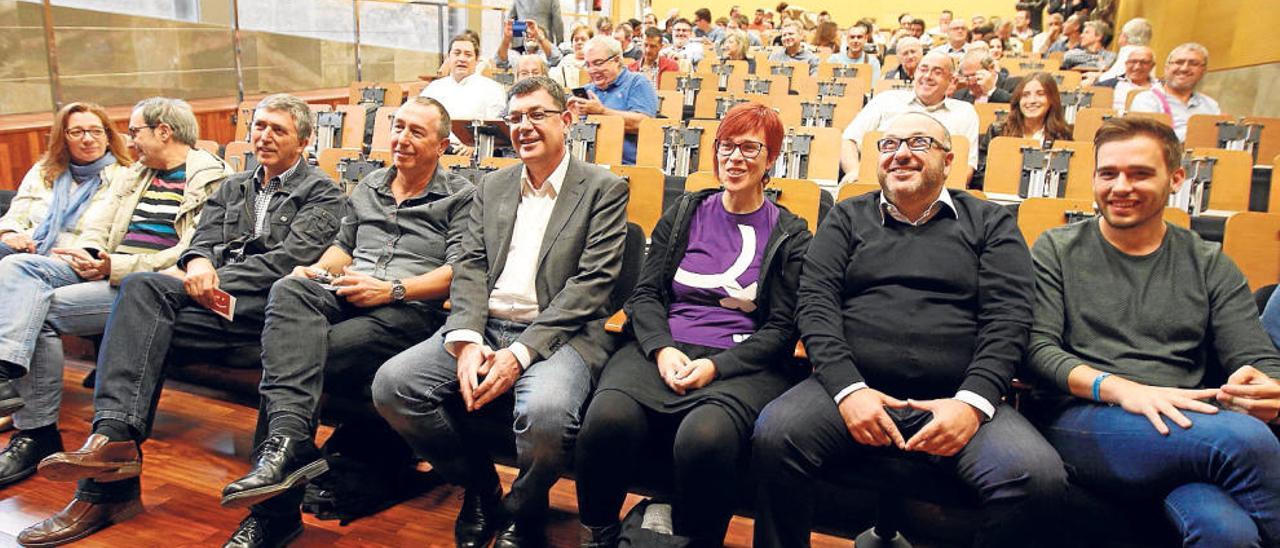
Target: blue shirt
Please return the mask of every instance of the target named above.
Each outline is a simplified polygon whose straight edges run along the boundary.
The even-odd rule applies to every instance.
[[[608,109],[641,113],[654,118],[657,114],[659,102],[654,86],[643,75],[629,70],[624,67],[611,85],[603,89],[598,87],[593,83],[586,86],[600,101]],[[635,165],[638,134],[634,133],[624,133],[623,164]]]

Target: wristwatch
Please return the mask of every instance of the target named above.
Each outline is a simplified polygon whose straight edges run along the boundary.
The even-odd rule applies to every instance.
[[[392,286],[391,291],[391,298],[393,302],[400,302],[404,300],[406,295],[406,288],[400,279],[393,279],[391,282]]]

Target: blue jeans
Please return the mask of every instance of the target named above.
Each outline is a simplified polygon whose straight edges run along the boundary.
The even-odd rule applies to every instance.
[[[834,468],[858,468],[860,458],[875,456],[918,459],[951,472],[976,492],[982,508],[975,546],[1043,546],[1052,528],[1057,503],[1067,488],[1066,471],[1054,450],[1024,417],[1006,403],[998,406],[994,418],[982,425],[967,445],[952,457],[938,457],[858,444],[849,433],[834,401],[816,379],[810,377],[767,405],[756,422],[752,445],[753,471],[759,480],[754,545],[763,548],[808,546],[814,501],[813,486],[824,471]],[[893,417],[901,430],[907,424],[927,420],[917,412],[903,418]],[[913,491],[929,489],[929,485],[915,485]]]
[[[62,259],[23,253],[9,256],[0,261],[0,300],[11,313],[0,315],[0,360],[27,369],[28,374],[13,383],[26,405],[14,415],[15,426],[23,431],[57,424],[62,392],[63,354],[60,335],[90,336],[102,333],[116,292],[107,281],[84,282]]]
[[[1167,437],[1158,433],[1144,416],[1128,413],[1121,408],[1080,401],[1065,408],[1045,424],[1044,433],[1063,458],[1073,482],[1113,496],[1131,499],[1163,497],[1165,512],[1181,532],[1185,546],[1273,546],[1280,541],[1280,442],[1263,422],[1238,412],[1222,411],[1213,415],[1183,411],[1194,424],[1186,431],[1168,422],[1171,432]]]
[[[1280,348],[1280,289],[1273,292],[1264,308],[1261,319],[1264,328],[1270,337],[1274,345]]]
[[[377,371],[371,391],[378,411],[418,454],[428,460],[445,478],[477,492],[490,492],[499,486],[493,462],[486,447],[468,424],[472,419],[462,406],[455,359],[443,348],[444,333],[438,330],[432,337],[392,358]],[[553,355],[530,365],[516,381],[511,391],[513,398],[512,414],[519,472],[503,505],[516,519],[539,520],[547,511],[549,490],[569,464],[585,405],[592,388],[592,378],[587,365],[570,345],[562,345]],[[485,337],[491,348],[507,348],[523,331],[525,324],[494,319],[487,322]],[[489,412],[489,408],[508,400],[498,399],[480,411]]]

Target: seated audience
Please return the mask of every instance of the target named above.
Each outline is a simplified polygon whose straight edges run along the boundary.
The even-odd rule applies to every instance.
[[[1062,27],[1061,36],[1047,48],[1046,53],[1064,52],[1080,47],[1082,35],[1082,27],[1084,19],[1077,15],[1073,15],[1066,18]]]
[[[616,546],[619,530],[618,516],[633,472],[655,446],[674,456],[672,516],[674,534],[700,546],[721,546],[731,516],[754,421],[763,406],[788,388],[802,370],[791,358],[796,342],[794,315],[797,285],[810,235],[804,220],[764,198],[769,171],[780,152],[785,130],[776,112],[756,102],[730,108],[718,128],[715,171],[723,188],[683,195],[658,223],[640,280],[626,306],[632,339],[608,360],[584,420],[576,451],[578,505],[584,527],[584,546]]]
[[[927,29],[926,34],[931,41],[935,37],[945,37],[949,29],[951,23],[954,18],[954,13],[948,9],[944,9],[940,13],[937,26]]]
[[[252,470],[222,490],[223,507],[251,507],[250,513],[229,543],[236,546],[273,546],[302,528],[299,506],[303,493],[301,484],[328,466],[313,443],[320,399],[328,371],[355,385],[367,385],[379,364],[430,336],[444,322],[443,300],[448,297],[452,261],[457,261],[474,185],[438,166],[439,157],[447,147],[450,120],[443,106],[431,98],[414,97],[395,111],[391,129],[392,166],[367,174],[352,193],[349,208],[335,239],[314,264],[296,267],[271,285],[261,337],[263,374]],[[395,451],[403,442],[384,423],[360,434],[366,443],[381,445],[387,453],[403,454],[403,460],[382,473],[394,479],[397,472],[411,466],[409,451]]]
[[[75,102],[63,108],[54,125],[54,135],[69,133],[68,126],[82,134],[75,144],[59,139],[49,157],[71,153],[70,169],[82,172],[80,200],[87,202],[99,184],[105,189],[105,198],[82,212],[78,239],[51,249],[50,256],[22,252],[0,260],[0,293],[7,308],[17,313],[0,315],[0,417],[12,414],[17,432],[0,455],[0,486],[11,484],[33,474],[41,458],[63,450],[58,428],[63,376],[62,335],[101,336],[119,284],[127,273],[159,271],[172,266],[189,243],[206,199],[229,172],[224,163],[210,153],[192,148],[200,130],[188,104],[174,99],[152,98],[137,104],[128,123],[135,136],[130,143],[144,169],[107,170],[118,165],[108,148],[124,145],[100,106]],[[68,192],[74,173],[68,169],[56,177],[60,192]],[[74,163],[88,151],[99,153],[95,162]],[[128,152],[120,148],[122,158],[130,158]],[[102,135],[91,139],[94,130]],[[109,173],[115,180],[102,178]],[[73,199],[74,193],[60,199]]]
[[[1006,44],[1006,40],[997,36],[989,38],[986,42],[988,46],[988,51],[991,57],[998,62],[1003,59],[1007,48]]]
[[[783,25],[780,32],[781,46],[774,48],[767,60],[771,63],[781,63],[795,61],[808,64],[810,76],[815,74],[820,61],[819,57],[805,47],[803,40],[803,30],[800,23],[793,21]]]
[[[1203,241],[1196,233],[1164,221],[1162,214],[1171,193],[1184,183],[1180,143],[1169,127],[1148,118],[1116,118],[1103,123],[1094,140],[1097,161],[1092,190],[1101,216],[1046,231],[1034,245],[1037,295],[1028,364],[1062,400],[1048,403],[1042,431],[1071,471],[1073,481],[1123,504],[1161,506],[1186,546],[1276,546],[1280,541],[1280,444],[1267,424],[1276,424],[1280,401],[1280,356],[1257,320],[1257,309],[1244,276],[1218,244]]]
[[[677,60],[687,60],[691,66],[696,66],[702,59],[704,52],[701,42],[692,40],[692,25],[687,19],[681,18],[673,22],[670,27],[671,31],[671,44],[662,50],[662,55]]]
[[[541,57],[549,65],[557,64],[560,60],[561,56],[560,50],[550,42],[533,21],[527,21],[521,47],[513,48],[514,37],[512,20],[507,20],[504,25],[503,35],[495,56],[495,68],[506,71],[513,68],[512,58],[523,55]]]
[[[712,18],[710,10],[704,7],[696,10],[693,29],[694,37],[705,43],[716,44],[723,38],[723,29],[712,24]]]
[[[1031,24],[1031,9],[1024,6],[1018,6],[1012,25],[1011,36],[1023,42],[1030,42],[1036,33]]]
[[[267,311],[267,297],[272,283],[300,264],[313,264],[337,231],[346,200],[339,186],[302,157],[312,131],[309,106],[300,99],[286,95],[269,95],[255,109],[250,139],[259,168],[229,176],[207,201],[189,248],[178,257],[176,267],[160,272],[138,272],[125,277],[114,302],[98,357],[92,432],[78,451],[56,453],[40,461],[39,472],[51,481],[80,481],[74,499],[60,512],[22,531],[17,540],[24,545],[55,545],[78,539],[143,512],[139,477],[142,466],[141,446],[151,435],[167,355],[220,354],[236,348],[257,346]],[[146,120],[147,133],[168,134],[156,121]]]
[[[1054,45],[1061,35],[1064,24],[1063,16],[1059,13],[1051,13],[1048,18],[1048,23],[1043,31],[1037,34],[1032,38],[1031,45],[1031,52],[1036,55],[1042,55],[1048,53],[1049,48]]]
[[[1139,48],[1149,46],[1152,37],[1153,29],[1151,23],[1145,18],[1133,18],[1126,22],[1122,27],[1117,40],[1120,47],[1116,55],[1116,59],[1109,68],[1100,75],[1097,80],[1102,81],[1120,77],[1126,73],[1126,63],[1130,55]],[[1151,71],[1154,67],[1150,65],[1147,71]]]
[[[616,40],[622,45],[624,58],[629,61],[639,61],[643,56],[643,46],[637,41],[633,40],[634,35],[632,26],[628,23],[624,22],[619,24],[615,29],[613,35]]]
[[[915,75],[912,90],[891,90],[879,93],[864,107],[842,133],[841,166],[847,177],[858,175],[862,137],[869,131],[884,131],[901,114],[907,112],[926,112],[941,122],[951,134],[966,137],[971,145],[977,142],[979,125],[976,111],[971,104],[951,98],[946,95],[955,77],[955,65],[951,56],[943,53],[931,51],[920,62]],[[969,157],[963,160],[971,167],[977,167],[977,146],[971,146]],[[963,169],[963,162],[956,169]]]
[[[659,88],[660,77],[662,73],[671,72],[679,72],[680,68],[675,60],[662,54],[662,32],[653,26],[645,30],[644,39],[644,57],[638,62],[633,64],[633,70],[646,78],[651,84],[655,90]]]
[[[584,61],[584,47],[587,41],[593,37],[594,33],[588,25],[575,25],[572,30],[570,36],[572,54],[563,56],[558,64],[554,65],[550,72],[550,77],[566,89],[571,89],[579,87],[583,84],[580,79],[582,70],[586,69]]]
[[[1206,72],[1209,56],[1207,49],[1198,43],[1188,42],[1176,47],[1167,55],[1163,81],[1154,83],[1149,90],[1142,92],[1136,96],[1129,110],[1133,112],[1162,112],[1171,116],[1175,132],[1180,140],[1185,140],[1187,123],[1192,114],[1221,114],[1218,103],[1210,97],[1195,90]]]
[[[906,37],[898,41],[897,51],[899,66],[886,74],[885,79],[892,79],[910,81],[914,80],[916,69],[923,56],[925,47],[921,41],[912,37]]]
[[[1116,54],[1103,48],[1103,40],[1108,31],[1105,23],[1098,21],[1089,21],[1084,24],[1084,28],[1081,33],[1079,46],[1068,51],[1064,55],[1061,66],[1063,70],[1073,69],[1078,70],[1101,71],[1109,68],[1116,58]]]
[[[845,48],[838,53],[834,53],[826,58],[826,63],[846,64],[867,64],[871,66],[872,73],[871,84],[880,80],[880,62],[877,57],[866,52],[867,41],[872,32],[871,27],[866,23],[860,21],[849,27],[846,36]]]
[[[611,36],[598,36],[591,39],[584,48],[587,71],[592,83],[585,86],[589,98],[571,97],[568,106],[577,115],[601,115],[620,116],[624,121],[623,163],[629,165],[635,164],[638,131],[641,120],[656,117],[659,104],[654,86],[640,74],[628,70],[623,64],[620,52],[620,45]]]
[[[55,114],[49,135],[47,149],[23,178],[0,223],[0,258],[17,253],[31,253],[47,255],[56,247],[67,247],[83,230],[86,212],[95,204],[107,201],[110,197],[110,187],[118,181],[133,178],[128,168],[133,162],[123,137],[116,130],[102,107],[93,103],[75,102],[64,106]]]
[[[963,21],[957,20],[952,22],[948,32],[946,43],[930,49],[930,53],[935,52],[943,53],[952,56],[958,63],[966,51],[969,42],[970,34]]]
[[[756,421],[751,466],[758,482],[755,546],[807,546],[816,481],[835,468],[855,469],[868,457],[901,459],[936,468],[971,488],[980,505],[975,546],[1037,546],[1053,538],[1049,531],[1060,516],[1056,506],[1067,486],[1065,469],[1052,448],[1006,399],[1026,347],[1034,288],[1031,260],[1013,215],[1004,207],[943,186],[948,170],[955,167],[948,130],[926,113],[912,112],[896,117],[877,144],[879,191],[839,202],[831,209],[810,245],[800,282],[797,321],[814,374],[766,406]],[[929,480],[919,480],[911,488],[930,490]]]
[[[748,55],[749,42],[746,31],[730,29],[726,31],[724,38],[721,42],[720,51],[720,58],[724,61],[742,61],[746,63],[748,73],[754,74],[756,67],[756,57]]]
[[[961,87],[952,97],[970,103],[1010,103],[1011,97],[1009,92],[997,86],[999,70],[994,59],[988,54],[984,52],[976,52],[965,55],[960,64],[957,85]]]
[[[461,33],[453,38],[446,62],[452,66],[449,75],[434,80],[423,89],[420,96],[434,99],[444,105],[453,120],[498,119],[503,113],[505,90],[501,84],[477,72],[476,64],[479,48],[479,42]],[[469,156],[474,153],[473,147],[462,144],[453,137],[453,149],[455,153]]]
[[[1155,82],[1153,76],[1154,54],[1149,46],[1131,46],[1127,57],[1124,62],[1124,72],[1120,77],[1097,81],[1096,85],[1102,87],[1114,88],[1112,107],[1118,112],[1123,114],[1126,110],[1126,102],[1129,95],[1134,89],[1149,89]]]
[[[486,175],[475,191],[459,260],[452,263],[451,308],[446,324],[431,337],[391,359],[378,370],[371,391],[380,414],[448,481],[464,487],[463,504],[454,529],[457,546],[483,547],[497,534],[496,547],[544,546],[549,490],[569,464],[579,424],[579,415],[590,393],[594,377],[614,345],[602,322],[611,313],[609,296],[621,266],[626,231],[627,183],[610,171],[570,158],[564,136],[573,120],[563,90],[550,79],[530,78],[513,85],[507,119],[522,163]],[[512,420],[519,473],[505,498],[492,460],[482,440],[465,426],[471,414],[492,405]],[[615,40],[604,35],[592,40]]]

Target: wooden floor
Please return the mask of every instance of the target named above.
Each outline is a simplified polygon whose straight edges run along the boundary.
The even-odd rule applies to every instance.
[[[244,516],[244,511],[223,509],[218,504],[220,489],[247,471],[255,409],[171,388],[163,394],[152,440],[144,446],[145,460],[141,494],[148,512],[129,521],[97,533],[76,546],[220,546]],[[374,516],[341,527],[336,521],[320,521],[306,515],[306,531],[293,546],[452,546],[452,524],[460,503],[461,489],[441,485],[419,497]],[[14,546],[19,531],[61,509],[71,499],[75,484],[50,482],[39,475],[0,491],[0,546]],[[88,370],[87,363],[71,360],[67,365],[61,424],[64,442],[68,449],[77,449],[87,435],[92,414],[92,392],[79,385]],[[550,493],[554,512],[549,534],[554,547],[576,546],[578,525],[574,483],[562,479]],[[752,530],[751,520],[735,516],[725,545],[749,547]],[[850,546],[849,540],[814,534],[814,547]],[[510,485],[515,470],[499,467],[505,487]],[[630,496],[627,507],[640,499]],[[2,434],[0,443],[7,443],[8,434]],[[322,438],[330,434],[327,428],[321,431]]]

